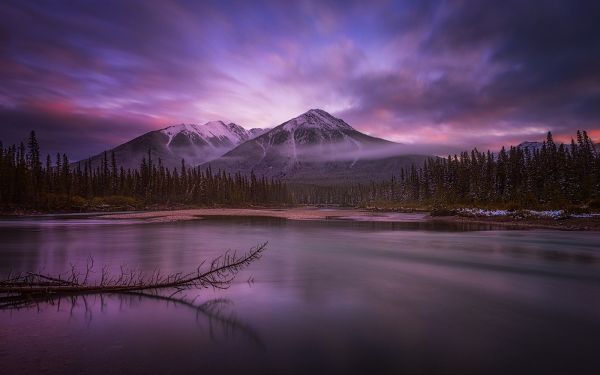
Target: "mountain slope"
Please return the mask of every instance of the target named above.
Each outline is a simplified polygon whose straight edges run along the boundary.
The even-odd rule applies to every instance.
[[[155,161],[160,158],[164,166],[171,168],[179,167],[183,158],[187,165],[193,166],[217,158],[241,143],[253,138],[263,130],[261,129],[253,129],[249,131],[238,125],[233,123],[226,124],[221,121],[212,121],[203,125],[187,124],[174,125],[163,129],[146,133],[132,140],[107,151],[109,159],[111,152],[114,152],[118,165],[128,168],[138,168],[143,157],[147,157],[150,149],[152,157]],[[101,153],[90,158],[94,168],[102,163],[105,154]]]
[[[306,183],[325,183],[360,182],[390,178],[394,174],[398,174],[401,167],[408,167],[414,163],[421,165],[428,156],[422,155],[402,155],[402,145],[364,134],[359,132],[343,121],[320,109],[313,109],[278,126],[262,135],[243,143],[219,158],[204,164],[214,169],[220,169],[230,172],[254,173],[260,176],[272,177],[290,181]]]

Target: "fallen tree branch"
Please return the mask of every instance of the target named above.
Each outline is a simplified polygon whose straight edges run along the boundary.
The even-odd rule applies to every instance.
[[[260,258],[267,245],[266,242],[253,248],[249,252],[239,255],[235,252],[228,251],[223,255],[214,259],[206,269],[203,261],[195,271],[187,274],[178,273],[162,276],[158,270],[147,276],[140,271],[122,269],[119,277],[111,277],[106,267],[102,268],[101,279],[94,282],[89,280],[89,276],[92,271],[93,263],[91,259],[84,273],[79,273],[73,266],[67,277],[61,275],[53,276],[30,272],[19,275],[11,275],[6,279],[0,282],[0,308],[24,301],[64,295],[103,293],[118,293],[166,290],[173,289],[171,296],[188,289],[200,289],[207,288],[224,289],[228,288],[237,273],[254,261]],[[83,275],[83,281],[79,281]]]

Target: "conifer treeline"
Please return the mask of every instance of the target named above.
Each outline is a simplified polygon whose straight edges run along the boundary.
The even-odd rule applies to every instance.
[[[87,161],[72,165],[65,154],[57,154],[53,161],[49,154],[44,164],[40,159],[40,147],[32,131],[26,147],[23,143],[4,148],[0,142],[0,208],[7,209],[23,208],[28,209],[62,209],[83,208],[91,202],[97,204],[135,205],[162,204],[227,205],[244,205],[257,204],[262,205],[290,203],[290,195],[284,183],[255,176],[230,175],[220,171],[215,173],[211,169],[187,168],[183,160],[180,168],[171,170],[163,166],[160,159],[154,160],[150,152],[141,162],[140,168],[133,170],[117,166],[114,154],[105,154],[102,162],[97,167],[92,167],[91,162]]]
[[[504,147],[496,156],[490,152],[481,152],[476,149],[446,158],[430,158],[421,169],[414,166],[402,170],[388,181],[345,187],[305,187],[295,191],[295,200],[313,204],[340,204],[353,206],[377,203],[405,203],[433,205],[474,205],[487,206],[492,205],[513,206],[519,208],[559,208],[592,204],[598,205],[600,201],[600,152],[585,131],[578,131],[576,139],[571,141],[570,145],[556,145],[550,132],[539,149],[512,147],[507,151]]]
[[[29,209],[65,209],[84,208],[92,203],[138,206],[152,204],[177,205],[251,205],[328,204],[355,206],[376,204],[457,205],[489,206],[494,205],[509,205],[519,208],[562,208],[570,206],[600,205],[600,154],[585,131],[579,132],[569,145],[556,145],[550,132],[539,149],[512,147],[508,150],[504,148],[497,154],[475,150],[444,158],[431,158],[421,167],[414,166],[398,171],[390,171],[391,179],[387,181],[341,186],[291,186],[284,183],[255,176],[232,175],[210,169],[188,168],[183,161],[181,167],[171,170],[165,167],[149,153],[135,170],[118,167],[114,154],[105,153],[103,161],[94,168],[88,160],[73,166],[65,155],[58,154],[53,160],[49,155],[42,164],[38,143],[33,131],[27,144],[5,148],[0,144],[0,209],[24,208]]]

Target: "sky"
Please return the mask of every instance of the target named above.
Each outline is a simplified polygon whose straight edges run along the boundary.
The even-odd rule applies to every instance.
[[[233,121],[247,128],[275,126],[312,108],[322,108],[364,133],[403,143],[424,152],[440,154],[478,147],[484,149],[542,139],[549,130],[560,140],[568,140],[579,129],[585,129],[597,141],[600,134],[600,1],[459,1],[412,0],[406,1],[111,1],[3,0],[0,6],[0,139],[6,144],[24,140],[30,130],[36,130],[44,152],[65,152],[74,160],[89,156],[149,131],[180,123],[204,123],[211,120]]]

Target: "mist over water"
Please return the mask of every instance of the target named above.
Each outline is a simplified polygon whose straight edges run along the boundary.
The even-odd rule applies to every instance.
[[[0,274],[16,271],[66,272],[72,264],[84,264],[91,255],[97,265],[109,264],[116,272],[122,264],[167,273],[194,270],[198,263],[231,249],[244,250],[269,240],[265,256],[240,274],[227,291],[203,290],[186,294],[192,304],[135,296],[97,295],[21,311],[0,311],[0,360],[6,373],[181,373],[208,371],[215,373],[399,373],[403,372],[484,373],[544,372],[549,373],[591,373],[600,366],[597,350],[600,345],[600,234],[592,232],[512,231],[486,226],[423,222],[418,218],[397,223],[344,221],[300,222],[261,218],[209,219],[186,222],[146,224],[135,221],[113,221],[75,216],[71,217],[0,221]]]

